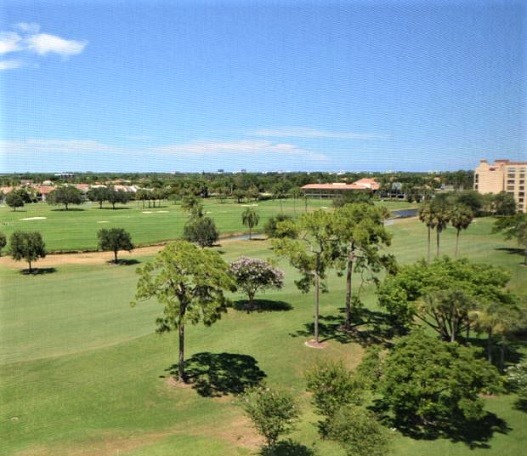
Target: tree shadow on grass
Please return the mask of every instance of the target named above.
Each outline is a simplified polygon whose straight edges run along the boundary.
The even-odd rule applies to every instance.
[[[344,315],[320,315],[319,318],[319,334],[322,342],[334,340],[343,344],[354,342],[364,346],[369,346],[375,344],[382,344],[386,346],[390,346],[390,341],[393,336],[393,330],[389,322],[389,316],[384,313],[367,309],[354,310],[350,329],[344,328]],[[308,337],[313,335],[314,331],[314,322],[304,324],[304,329],[289,334],[293,337]],[[340,309],[341,313],[344,314],[344,309]]]
[[[291,440],[287,440],[279,442],[272,447],[266,446],[262,448],[259,454],[261,456],[315,456],[316,454],[314,450],[302,444],[295,442]]]
[[[233,302],[233,309],[240,311],[244,311],[248,313],[255,312],[263,312],[284,311],[288,311],[293,309],[292,305],[284,301],[277,300],[255,299],[251,307],[247,300],[238,300]]]
[[[113,208],[113,207],[104,206],[100,208],[97,209],[104,210],[116,211],[125,210],[129,210],[132,208],[128,207],[123,207],[121,206]]]
[[[515,401],[514,405],[514,409],[522,412],[527,413],[527,398],[519,398]]]
[[[21,274],[26,275],[42,275],[54,273],[57,271],[56,268],[51,267],[49,268],[38,268],[34,267],[30,272],[29,269],[24,269],[20,271]]]
[[[487,412],[485,416],[479,420],[475,421],[466,420],[462,417],[453,417],[447,425],[441,426],[425,425],[408,422],[401,422],[385,419],[385,424],[396,427],[402,434],[416,440],[435,440],[440,438],[447,439],[454,443],[463,443],[471,449],[487,449],[491,448],[490,441],[496,433],[502,434],[506,434],[511,430],[506,421],[500,418],[493,413]]]
[[[62,208],[59,208],[55,209],[51,209],[52,212],[78,212],[85,211],[85,209],[81,208],[67,208],[69,209]]]
[[[188,381],[201,396],[208,397],[219,397],[230,394],[239,394],[244,392],[246,388],[258,385],[266,376],[265,372],[258,367],[257,362],[253,357],[246,355],[226,353],[221,353],[217,354],[208,352],[203,352],[192,355],[186,362],[185,365]],[[168,369],[173,376],[177,376],[178,369],[176,364]]]
[[[136,259],[118,259],[116,263],[114,260],[111,260],[107,261],[108,264],[113,265],[124,266],[135,265],[140,264],[140,261]]]

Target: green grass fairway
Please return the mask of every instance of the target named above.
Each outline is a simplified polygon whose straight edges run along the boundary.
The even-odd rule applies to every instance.
[[[299,399],[305,413],[291,439],[298,444],[316,448],[318,456],[344,456],[344,452],[331,442],[318,440],[315,424],[318,418],[313,414],[305,388],[303,371],[320,358],[342,359],[351,369],[359,362],[363,352],[362,345],[330,339],[323,351],[306,347],[312,315],[313,295],[301,295],[294,286],[295,273],[283,261],[279,265],[287,272],[284,290],[268,292],[257,297],[281,303],[280,309],[248,313],[232,308],[212,327],[187,326],[187,358],[200,359],[222,366],[224,377],[209,384],[219,397],[204,397],[191,387],[175,387],[170,383],[169,370],[177,358],[175,334],[154,335],[154,321],[162,308],[154,301],[129,307],[137,283],[136,265],[113,266],[102,262],[98,265],[58,265],[54,273],[29,276],[0,265],[0,436],[0,454],[7,456],[184,456],[193,455],[246,456],[258,454],[258,446],[262,443],[237,405],[234,394],[220,395],[241,383],[263,378],[270,384],[290,388]],[[527,414],[514,408],[514,396],[499,396],[487,399],[487,408],[508,424],[507,434],[494,433],[486,448],[470,448],[466,444],[443,439],[416,441],[393,432],[394,456],[521,456],[527,446]],[[515,244],[490,233],[492,220],[480,218],[460,238],[460,253],[476,261],[488,261],[512,271],[511,289],[523,296],[527,295],[527,268],[521,266],[522,255],[514,252]],[[142,214],[142,208],[131,207],[118,211],[90,209],[71,213],[71,223],[83,221],[92,228],[84,230],[86,245],[93,241],[99,215],[103,212],[114,226],[135,227],[136,242],[159,240],[177,225],[178,206],[167,206],[168,213]],[[416,220],[402,220],[389,226],[394,238],[390,250],[404,263],[426,256],[426,228]],[[229,241],[217,248],[229,262],[240,255],[271,257],[268,241]],[[329,293],[322,295],[321,317],[339,317],[344,297],[344,280],[331,273],[329,280]],[[24,224],[42,223],[70,215],[39,205],[30,212],[7,212],[17,229]],[[224,226],[243,232],[240,220],[241,206],[217,203],[213,208],[226,210]],[[442,253],[453,254],[456,234],[450,227],[442,237]],[[263,219],[278,209],[275,202],[258,205]],[[368,286],[364,292],[365,303],[372,308],[376,307],[373,290]],[[37,209],[48,218],[42,221],[19,221],[18,217],[36,216]],[[127,214],[133,215],[129,225],[119,224]],[[49,246],[60,245],[60,235],[56,234]],[[150,257],[134,256],[140,264]],[[145,225],[136,226],[143,214]],[[233,300],[243,299],[243,295],[233,294]],[[160,227],[160,219],[169,225]]]

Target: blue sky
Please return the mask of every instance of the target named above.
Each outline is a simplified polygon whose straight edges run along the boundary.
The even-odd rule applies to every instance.
[[[481,158],[526,160],[526,81],[527,7],[516,0],[405,1],[243,1],[6,0],[0,8],[0,172],[114,171],[237,171],[244,168],[250,171],[381,171],[394,170],[417,171],[473,169]]]

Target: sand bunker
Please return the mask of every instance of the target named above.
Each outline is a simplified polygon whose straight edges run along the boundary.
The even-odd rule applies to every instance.
[[[48,217],[28,217],[30,218],[26,218],[20,219],[24,221],[39,220],[43,220],[47,218]]]
[[[109,223],[109,221],[108,221],[102,220],[104,221],[97,221],[97,223]]]

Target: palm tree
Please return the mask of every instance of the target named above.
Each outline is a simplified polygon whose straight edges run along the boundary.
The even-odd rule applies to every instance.
[[[452,226],[456,229],[456,235],[455,258],[459,257],[458,256],[458,251],[459,237],[460,231],[468,228],[472,221],[474,217],[472,210],[467,206],[459,204],[455,205],[450,214],[450,222]]]
[[[440,235],[443,230],[447,228],[450,217],[450,213],[446,204],[433,204],[433,202],[431,206],[436,232],[436,243],[437,247],[436,256],[439,257],[440,249]]]
[[[259,221],[259,216],[254,209],[250,208],[247,208],[242,214],[242,221],[243,225],[249,228],[249,240],[253,239],[252,238],[252,228],[258,225]]]
[[[431,205],[429,204],[424,204],[419,210],[419,220],[424,223],[427,227],[428,231],[428,242],[427,257],[427,261],[430,262],[431,252],[430,254],[431,246],[431,230],[435,228],[435,220]]]

